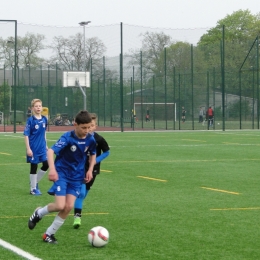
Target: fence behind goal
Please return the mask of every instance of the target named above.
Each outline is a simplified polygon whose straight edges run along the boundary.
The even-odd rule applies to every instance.
[[[121,130],[130,129],[136,130],[140,129],[179,130],[202,130],[209,129],[207,124],[199,123],[199,110],[203,108],[205,120],[207,108],[211,106],[214,111],[214,123],[212,129],[259,129],[259,69],[258,42],[250,38],[246,44],[240,45],[233,42],[225,41],[226,55],[222,57],[221,44],[217,43],[207,46],[195,46],[200,36],[206,33],[205,29],[190,30],[156,29],[119,24],[108,26],[87,28],[88,44],[94,39],[107,50],[95,58],[87,57],[86,64],[86,69],[89,76],[90,87],[80,89],[77,84],[64,87],[64,71],[71,71],[77,73],[81,71],[84,57],[83,53],[78,65],[74,59],[67,64],[63,63],[61,59],[56,60],[47,47],[41,52],[44,62],[37,65],[30,63],[17,66],[16,70],[1,55],[0,64],[0,115],[2,119],[0,125],[10,125],[14,111],[24,125],[26,118],[26,111],[32,99],[39,98],[43,101],[43,106],[48,108],[50,123],[55,124],[55,118],[59,115],[72,120],[78,111],[85,108],[91,112],[97,113],[100,126]],[[50,46],[54,37],[60,36],[64,38],[79,34],[83,36],[81,27],[69,28],[59,28],[35,26],[18,24],[18,33],[22,37],[28,32],[46,35],[46,46]],[[153,53],[147,49],[146,35],[153,36],[169,36],[172,44],[168,47],[162,46]],[[13,34],[10,28],[1,36],[4,40]],[[182,109],[186,111],[185,122],[182,122]],[[14,78],[16,73],[16,86]],[[61,57],[66,54],[61,52]],[[237,60],[233,65],[232,60]]]

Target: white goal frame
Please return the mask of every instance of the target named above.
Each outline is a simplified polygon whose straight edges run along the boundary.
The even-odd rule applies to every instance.
[[[176,103],[134,103],[134,111],[136,111],[136,105],[174,105],[174,110],[175,108],[174,115],[174,120],[176,123]]]

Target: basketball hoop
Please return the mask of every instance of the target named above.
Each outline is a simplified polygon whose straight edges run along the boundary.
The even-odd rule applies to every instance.
[[[75,71],[63,71],[63,87],[80,87],[78,86],[85,87],[90,87],[90,77],[89,72]],[[75,83],[78,82],[78,84]]]
[[[72,91],[74,95],[77,91],[77,89],[81,89],[79,90],[81,91],[83,96],[84,110],[86,110],[86,104],[87,100],[86,91],[83,89],[84,87],[89,88],[90,86],[90,74],[89,72],[75,71],[63,71],[63,87],[65,88],[69,87],[72,88]]]

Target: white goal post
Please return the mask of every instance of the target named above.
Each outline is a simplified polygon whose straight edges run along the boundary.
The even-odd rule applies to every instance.
[[[136,106],[139,105],[145,105],[143,106],[149,105],[153,105],[151,106],[156,105],[173,105],[174,107],[174,120],[176,123],[176,103],[134,103],[134,112],[136,112]]]

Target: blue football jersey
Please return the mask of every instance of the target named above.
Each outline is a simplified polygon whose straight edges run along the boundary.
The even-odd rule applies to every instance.
[[[55,166],[57,173],[58,171],[59,178],[65,178],[71,181],[82,181],[85,177],[85,164],[87,156],[87,151],[92,155],[96,155],[96,143],[94,137],[91,135],[87,135],[86,139],[79,139],[76,135],[74,131],[70,131],[63,134],[60,138],[51,148],[56,155],[55,162]]]
[[[47,126],[47,118],[43,115],[41,119],[37,119],[36,117],[32,116],[27,119],[26,125],[24,129],[24,136],[28,136],[29,142],[30,147],[33,152],[34,156],[40,156],[46,154],[46,143],[45,134]]]

